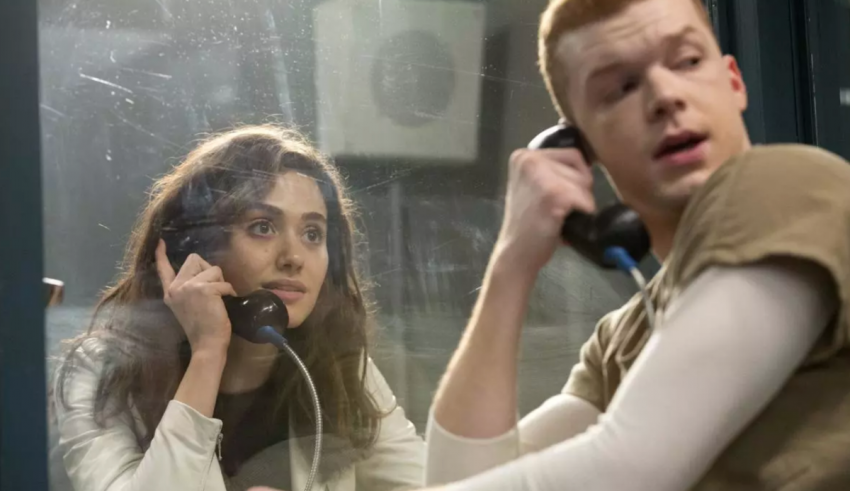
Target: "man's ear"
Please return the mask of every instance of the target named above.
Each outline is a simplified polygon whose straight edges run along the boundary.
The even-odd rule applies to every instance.
[[[574,127],[578,130],[579,136],[580,149],[588,164],[592,166],[593,164],[598,162],[598,157],[593,147],[587,137],[581,129],[576,126]]]
[[[747,88],[740,70],[739,66],[735,57],[731,55],[724,55],[723,57],[724,63],[732,91],[738,104],[739,110],[742,112],[746,110],[748,105],[748,97]]]

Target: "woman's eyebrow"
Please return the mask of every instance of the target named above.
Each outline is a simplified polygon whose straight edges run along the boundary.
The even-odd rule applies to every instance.
[[[307,221],[318,221],[323,223],[327,223],[326,217],[322,214],[318,212],[307,212],[302,215],[302,220]]]
[[[262,202],[250,202],[245,210],[245,213],[256,211],[262,212],[274,216],[274,218],[282,218],[286,215],[283,210],[273,205]],[[321,212],[306,212],[301,215],[301,219],[304,221],[316,221],[324,223],[327,223],[327,218]]]
[[[245,214],[254,211],[258,211],[266,213],[272,215],[276,218],[282,218],[284,214],[283,210],[275,206],[266,203],[260,202],[251,202],[245,209]]]

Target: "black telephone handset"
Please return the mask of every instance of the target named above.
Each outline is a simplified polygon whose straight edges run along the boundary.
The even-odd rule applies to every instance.
[[[625,250],[634,261],[638,262],[649,253],[651,247],[649,234],[636,212],[623,204],[619,203],[608,207],[595,214],[589,214],[577,211],[571,212],[566,218],[561,231],[562,238],[583,256],[603,268],[614,269],[617,265],[607,252],[613,247],[619,247]],[[533,139],[528,145],[528,149],[565,148],[577,148],[582,154],[587,162],[591,162],[590,153],[580,132],[576,127],[562,123],[546,130]]]
[[[268,338],[264,336],[262,328],[269,327],[282,336],[287,332],[289,318],[286,306],[281,299],[268,290],[259,290],[243,297],[226,296],[222,298],[232,326],[232,333],[251,342],[260,344],[268,342]],[[178,271],[190,253],[196,251],[200,241],[190,232],[180,234],[166,227],[163,231],[162,237],[166,244],[166,249],[169,260],[174,270]]]
[[[243,297],[223,297],[224,304],[231,322],[233,333],[251,342],[261,344],[268,341],[260,336],[261,328],[269,326],[282,336],[288,327],[289,319],[287,308],[281,299],[268,290],[259,290]]]

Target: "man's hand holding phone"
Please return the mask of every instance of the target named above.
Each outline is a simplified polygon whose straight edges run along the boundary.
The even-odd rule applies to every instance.
[[[534,150],[522,149],[514,152],[509,163],[509,176],[504,219],[495,250],[494,260],[505,261],[515,269],[515,274],[524,275],[533,279],[542,267],[550,260],[556,249],[562,242],[561,231],[565,218],[574,210],[593,213],[596,207],[592,192],[593,178],[591,169],[578,149],[556,149]]]

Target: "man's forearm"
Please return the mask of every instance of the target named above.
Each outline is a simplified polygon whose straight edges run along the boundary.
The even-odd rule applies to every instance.
[[[469,438],[490,438],[504,434],[515,426],[517,406],[517,361],[521,330],[529,295],[535,279],[526,272],[512,271],[512,260],[497,252],[491,258],[476,305],[459,347],[454,356],[435,396],[434,417],[443,428],[456,435]]]

